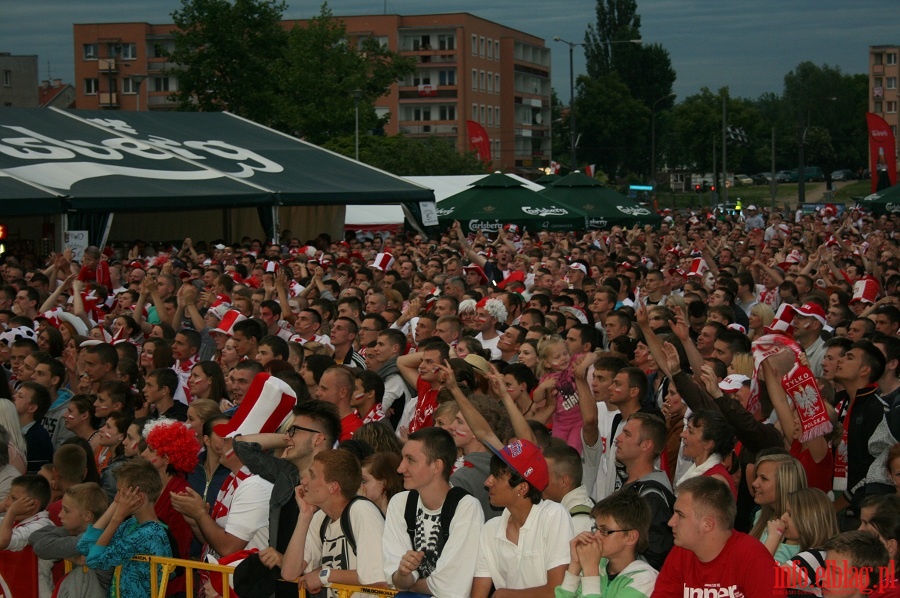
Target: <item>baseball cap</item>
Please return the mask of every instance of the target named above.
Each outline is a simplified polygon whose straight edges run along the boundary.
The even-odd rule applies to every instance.
[[[737,374],[732,374],[724,379],[719,384],[719,388],[724,392],[729,393],[739,391],[744,384],[749,384],[751,379],[745,375]]]
[[[500,450],[486,443],[487,447],[508,466],[536,488],[541,491],[545,490],[549,482],[549,475],[546,460],[538,447],[527,440],[517,439]]]
[[[819,304],[812,302],[808,302],[795,309],[797,315],[805,317],[812,317],[819,321],[823,326],[826,325],[826,316],[824,308]]]

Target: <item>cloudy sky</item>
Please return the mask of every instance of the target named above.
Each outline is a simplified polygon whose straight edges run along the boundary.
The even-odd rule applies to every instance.
[[[642,36],[646,43],[659,43],[669,51],[677,77],[675,88],[679,101],[705,87],[715,90],[726,85],[736,97],[755,98],[766,92],[781,93],[784,75],[805,60],[839,67],[845,73],[866,73],[868,45],[900,44],[900,12],[896,0],[638,0],[638,11],[642,19]],[[144,2],[105,0],[38,0],[14,2],[7,0],[0,13],[0,52],[39,55],[40,79],[50,76],[72,82],[73,62],[72,23],[89,23],[143,21],[154,23],[171,22],[170,13],[181,6],[180,0],[151,0]],[[595,0],[525,0],[511,1],[455,0],[433,4],[410,0],[332,0],[329,5],[336,15],[389,13],[468,12],[543,38],[553,49],[553,84],[564,101],[568,100],[569,77],[567,47],[551,41],[554,35],[572,41],[582,41],[587,23],[595,20]],[[319,13],[319,2],[288,1],[287,18],[306,18]],[[576,50],[575,73],[583,71],[584,59]]]

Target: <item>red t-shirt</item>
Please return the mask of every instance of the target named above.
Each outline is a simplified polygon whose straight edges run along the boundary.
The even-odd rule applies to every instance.
[[[341,419],[341,434],[339,438],[340,442],[351,439],[356,430],[358,430],[364,423],[354,411]]]
[[[171,478],[154,505],[155,514],[160,521],[168,527],[176,542],[180,559],[189,559],[191,543],[194,537],[192,530],[182,514],[175,510],[172,504],[170,493],[182,493],[189,487],[184,477],[176,475]],[[186,586],[183,572],[176,577],[170,580],[167,589],[167,595],[185,591]]]
[[[833,454],[829,449],[821,462],[816,463],[809,451],[803,448],[802,444],[798,441],[794,439],[790,451],[791,456],[795,457],[802,464],[807,476],[807,485],[811,488],[817,488],[827,493],[832,491],[834,471],[834,459]]]
[[[666,560],[656,581],[652,598],[683,598],[687,596],[730,596],[748,598],[762,598],[785,597],[785,590],[775,588],[775,561],[761,542],[745,533],[733,532],[720,554],[710,562],[702,563],[693,552],[678,546],[673,547]]]
[[[422,381],[421,376],[417,381],[417,390],[418,396],[414,414],[409,424],[408,432],[412,433],[424,428],[434,426],[433,414],[438,405],[437,399],[438,389],[434,389],[429,382]]]

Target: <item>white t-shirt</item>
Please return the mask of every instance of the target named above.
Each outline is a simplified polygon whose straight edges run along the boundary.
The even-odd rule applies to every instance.
[[[498,347],[500,337],[499,333],[495,338],[489,340],[485,340],[482,333],[479,333],[475,338],[481,342],[483,348],[491,351],[491,360],[498,360],[503,358]]]
[[[624,420],[620,420],[616,430],[612,429],[613,421],[620,411],[610,411],[605,402],[597,402],[598,416],[599,438],[595,446],[590,446],[586,444],[582,433],[583,450],[582,454],[583,472],[583,484],[588,489],[592,499],[599,501],[607,497],[617,489],[616,484],[617,479],[615,453],[615,439],[624,424]]]
[[[255,549],[262,550],[268,547],[269,531],[268,523],[269,505],[273,484],[256,475],[252,475],[240,481],[236,488],[226,488],[224,495],[221,490],[219,498],[226,510],[215,518],[215,522],[228,533],[247,542],[245,549]],[[221,557],[210,546],[208,552],[216,558]]]
[[[320,567],[330,569],[356,571],[361,585],[370,585],[387,581],[384,574],[381,541],[384,531],[384,519],[377,506],[367,500],[358,500],[351,507],[349,522],[356,542],[358,553],[353,552],[342,530],[340,520],[331,521],[326,528],[324,544],[321,539],[320,532],[325,513],[320,510],[313,516],[307,535],[304,550],[304,559],[308,564],[304,574]]]
[[[510,514],[506,508],[501,516],[491,519],[485,524],[480,538],[479,555],[476,565],[475,577],[490,577],[496,589],[523,589],[540,587],[547,583],[547,571],[561,565],[567,565],[570,560],[569,543],[574,536],[570,515],[561,504],[544,499],[532,508],[524,524],[519,531],[518,544],[514,544],[505,537]]]
[[[434,565],[428,557],[429,546],[433,549],[437,540],[440,521],[440,509],[433,511],[425,508],[420,497],[417,507],[417,538],[423,538],[417,550],[425,549],[426,559],[419,571],[412,574],[418,580],[424,568],[427,579],[427,584],[432,595],[442,598],[465,598],[470,595],[471,583],[474,573],[480,534],[484,524],[484,515],[479,501],[471,496],[465,496],[460,500],[449,528],[449,536],[441,554]],[[384,573],[388,581],[397,570],[402,557],[413,548],[407,529],[405,518],[406,503],[409,492],[397,493],[391,500],[387,509],[383,541]]]

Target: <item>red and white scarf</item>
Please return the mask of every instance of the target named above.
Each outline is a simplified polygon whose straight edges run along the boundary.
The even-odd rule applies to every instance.
[[[764,360],[779,355],[775,370],[780,372],[788,362],[785,357],[791,356],[792,365],[781,378],[781,384],[790,402],[799,415],[802,431],[799,441],[803,443],[828,433],[833,429],[813,373],[810,369],[799,362],[799,357],[803,350],[792,338],[777,334],[770,334],[762,337],[752,343],[755,367],[751,385],[751,397],[747,407],[752,414],[760,409],[759,396],[758,371]],[[789,434],[794,422],[782,422],[782,429],[785,435]]]

